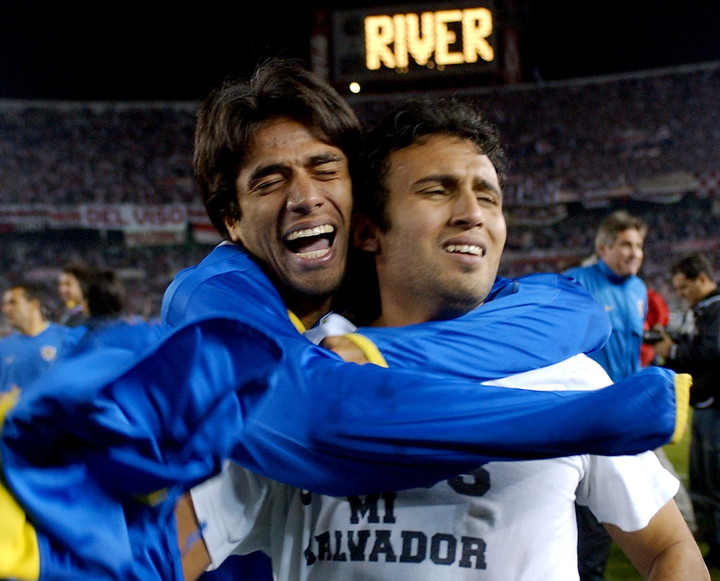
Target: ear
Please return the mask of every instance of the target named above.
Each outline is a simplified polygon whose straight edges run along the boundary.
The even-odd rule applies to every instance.
[[[378,228],[374,222],[366,216],[358,213],[354,215],[352,220],[353,244],[358,248],[367,252],[376,253],[380,252],[380,242],[377,235]]]
[[[231,241],[235,242],[239,242],[237,233],[235,227],[238,221],[236,217],[230,213],[226,213],[223,219],[224,225],[228,232]]]

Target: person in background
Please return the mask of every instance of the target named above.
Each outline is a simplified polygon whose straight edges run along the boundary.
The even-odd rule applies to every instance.
[[[604,308],[611,320],[612,334],[605,347],[592,357],[608,372],[613,381],[617,381],[634,373],[640,369],[640,349],[647,306],[647,287],[638,275],[643,259],[643,247],[648,228],[643,220],[621,210],[608,215],[600,225],[595,238],[595,250],[598,260],[591,264],[568,269],[566,274],[578,280]]]
[[[87,350],[95,347],[95,336],[105,328],[119,322],[124,322],[123,315],[126,292],[122,281],[114,270],[107,268],[88,268],[84,273],[81,284],[81,289],[87,316],[84,322],[71,328],[62,355],[66,357],[81,350]]]
[[[72,261],[65,264],[58,276],[57,285],[58,293],[61,299],[63,306],[63,310],[58,320],[59,324],[71,327],[82,325],[89,317],[85,296],[83,292],[83,286],[88,274],[88,268],[84,263],[77,261]]]
[[[641,348],[641,364],[644,368],[649,365],[663,365],[663,359],[655,350],[655,343],[662,339],[659,329],[666,329],[669,322],[670,310],[663,296],[652,288],[648,288],[648,307],[643,329],[644,333]],[[685,485],[681,483],[675,498],[676,502],[688,526],[694,534],[697,530],[697,524],[691,499]],[[680,481],[679,475],[663,448],[657,448],[655,452],[663,466]]]
[[[689,489],[698,525],[698,538],[709,545],[705,560],[709,567],[720,568],[720,291],[714,276],[714,270],[708,258],[702,254],[692,254],[676,262],[671,268],[671,281],[675,291],[689,307],[688,315],[690,320],[682,327],[690,331],[673,340],[661,327],[662,341],[655,344],[655,349],[664,359],[664,365],[669,368],[691,373],[693,378],[693,389],[691,393],[691,403],[693,410],[689,456]]]
[[[24,388],[53,364],[62,350],[68,334],[68,327],[50,322],[45,312],[44,297],[44,289],[35,283],[27,282],[19,282],[9,287],[3,294],[2,311],[14,332],[0,340],[0,393],[9,391],[15,388]]]
[[[88,317],[86,324],[93,326],[108,320],[114,320],[122,317],[125,304],[126,291],[121,279],[114,270],[107,268],[89,270],[82,286]]]
[[[597,259],[594,263],[569,269],[565,272],[579,281],[604,308],[611,321],[612,333],[604,348],[591,356],[601,365],[615,382],[641,369],[640,356],[644,323],[647,307],[647,292],[645,284],[638,275],[643,261],[643,247],[648,228],[642,219],[621,210],[612,213],[601,222],[595,237],[595,251]],[[610,551],[611,539],[602,526],[586,507],[579,505],[577,511],[579,528],[578,549],[581,581],[602,581]]]

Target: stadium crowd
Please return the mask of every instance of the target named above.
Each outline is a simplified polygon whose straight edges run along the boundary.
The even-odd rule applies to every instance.
[[[720,218],[720,189],[717,162],[720,157],[720,110],[710,104],[720,91],[720,62],[692,67],[549,84],[460,91],[457,95],[477,103],[499,127],[513,161],[504,193],[511,232],[502,274],[513,275],[545,270],[560,271],[585,259],[592,249],[592,233],[601,216],[619,206],[641,215],[650,226],[643,277],[679,309],[669,285],[667,268],[677,254],[701,249],[720,265],[720,252],[716,239]],[[0,207],[59,208],[88,204],[198,204],[191,172],[192,140],[196,103],[107,103],[0,102]],[[208,252],[208,241],[195,238],[190,224],[176,244],[128,245],[122,232],[95,228],[48,228],[44,221],[15,223],[0,219],[0,284],[22,275],[53,283],[59,264],[78,257],[93,265],[114,268],[130,283],[127,304],[128,313],[150,318],[157,315],[161,293],[178,270]],[[349,100],[362,119],[369,122],[406,95],[353,97]]]

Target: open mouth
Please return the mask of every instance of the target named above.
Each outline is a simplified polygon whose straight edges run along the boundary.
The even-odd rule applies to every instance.
[[[466,244],[450,244],[445,246],[444,250],[449,253],[453,253],[464,254],[481,257],[485,255],[485,249],[481,247],[476,245]]]
[[[284,240],[285,246],[293,253],[297,256],[304,259],[314,259],[321,258],[329,253],[333,244],[336,234],[336,230],[334,226],[327,224],[316,226],[316,227],[297,230],[287,235]]]

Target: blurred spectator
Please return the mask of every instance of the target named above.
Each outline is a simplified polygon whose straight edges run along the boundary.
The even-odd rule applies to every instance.
[[[63,325],[71,327],[82,325],[87,320],[88,314],[88,309],[85,295],[83,289],[88,273],[88,268],[81,262],[74,261],[65,265],[58,276],[58,293],[62,301],[64,308],[58,322]]]
[[[642,265],[644,241],[647,233],[647,226],[642,220],[623,211],[618,211],[609,215],[600,223],[595,240],[596,262],[568,270],[567,274],[577,279],[607,312],[612,326],[612,333],[604,347],[598,352],[591,355],[606,371],[613,381],[618,381],[640,370],[640,348],[647,301],[647,291],[644,283],[637,275]],[[581,581],[602,581],[611,546],[611,538],[587,507],[577,505],[578,535],[578,562]]]
[[[97,332],[104,328],[119,322],[128,322],[123,319],[125,300],[125,288],[117,274],[114,270],[105,268],[99,269],[88,269],[83,279],[82,288],[87,308],[88,316],[82,325],[75,326],[71,331],[62,355],[65,356],[69,353],[92,348],[94,344],[94,337]]]
[[[665,360],[665,366],[675,370],[690,373],[693,377],[693,388],[691,392],[691,403],[694,407],[691,430],[689,473],[689,489],[694,505],[699,530],[698,535],[700,540],[708,543],[709,551],[705,557],[708,567],[720,568],[720,294],[712,266],[704,255],[695,253],[677,262],[671,267],[672,284],[678,294],[692,310],[687,315],[692,318],[685,327],[689,332],[678,337],[676,341],[663,331],[663,340],[656,344],[656,350]]]
[[[83,291],[89,317],[89,323],[96,323],[119,318],[123,313],[125,301],[125,289],[115,270],[104,268],[106,269],[91,269],[88,273],[83,284]]]
[[[14,332],[0,340],[0,392],[9,391],[14,388],[24,388],[56,361],[66,339],[69,328],[49,322],[44,311],[43,298],[44,292],[40,286],[27,282],[20,282],[9,287],[3,294],[2,310]]]
[[[641,346],[641,366],[656,365],[661,365],[664,361],[662,357],[657,354],[654,346],[657,341],[661,339],[660,329],[666,330],[670,316],[670,310],[665,300],[661,294],[652,288],[648,288],[648,306],[643,328],[644,332],[643,342]],[[693,533],[697,532],[698,527],[691,499],[687,489],[672,463],[667,456],[663,448],[659,448],[654,451],[663,466],[677,478],[681,483],[675,498],[677,504],[689,528]]]

